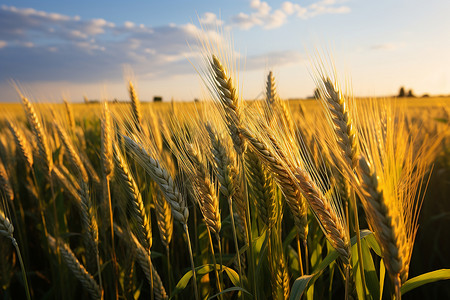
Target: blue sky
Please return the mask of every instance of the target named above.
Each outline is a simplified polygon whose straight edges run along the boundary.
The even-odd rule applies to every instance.
[[[80,101],[85,94],[90,98],[128,98],[124,79],[133,73],[141,99],[150,99],[155,95],[162,95],[164,99],[189,100],[203,97],[205,89],[196,70],[199,55],[197,47],[199,34],[206,38],[217,38],[215,31],[201,29],[200,22],[210,29],[212,24],[219,24],[232,34],[237,55],[241,60],[240,76],[243,88],[243,96],[248,99],[258,98],[264,88],[264,79],[269,69],[275,72],[280,95],[284,98],[305,97],[312,94],[314,84],[311,74],[311,60],[316,50],[330,52],[343,79],[351,81],[355,95],[374,96],[395,94],[401,85],[419,94],[450,94],[450,0],[411,1],[401,0],[391,1],[345,0],[271,1],[252,0],[244,1],[120,1],[12,1],[0,1],[0,101],[17,101],[17,95],[9,81],[14,80],[38,101],[59,101],[63,95],[73,101]]]

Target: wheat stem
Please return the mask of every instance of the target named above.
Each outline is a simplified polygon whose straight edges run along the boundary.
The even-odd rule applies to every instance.
[[[187,239],[189,254],[192,272],[193,272],[193,283],[195,298],[197,300],[199,300],[199,297],[197,285],[197,279],[196,274],[194,261],[193,256],[191,243],[187,224],[183,224],[183,226]]]

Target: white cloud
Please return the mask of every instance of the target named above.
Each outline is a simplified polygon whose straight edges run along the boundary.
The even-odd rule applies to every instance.
[[[199,20],[201,24],[205,25],[216,26],[222,26],[223,24],[223,20],[219,19],[216,14],[215,14],[211,12],[207,12],[203,14],[203,15]]]
[[[190,56],[195,52],[199,37],[211,40],[216,42],[222,39],[215,31],[204,30],[192,24],[172,24],[156,27],[148,27],[142,24],[138,25],[128,22],[121,24],[115,24],[103,19],[84,20],[79,17],[74,17],[44,12],[26,8],[18,8],[7,6],[0,6],[0,42],[2,67],[0,71],[0,81],[12,78],[22,81],[37,80],[87,82],[100,79],[105,80],[120,80],[122,76],[122,65],[126,64],[131,66],[137,75],[142,74],[149,74],[162,78],[177,74],[196,73],[194,69],[186,58]],[[203,20],[210,23],[220,22],[214,14],[208,13],[203,15]],[[27,65],[26,70],[20,66]]]
[[[274,13],[268,16],[264,28],[267,29],[277,28],[283,25],[286,21],[286,15],[283,11],[279,10],[275,10]]]
[[[264,23],[260,19],[252,15],[250,15],[246,14],[242,12],[232,17],[232,21],[234,25],[236,25],[242,29],[247,30],[257,25],[261,25]]]
[[[303,19],[312,18],[322,14],[341,14],[348,13],[351,11],[350,7],[339,4],[346,1],[326,0],[318,1],[304,7],[299,5],[299,4],[288,1],[282,3],[279,9],[272,10],[268,3],[260,0],[251,0],[250,3],[251,13],[240,12],[231,18],[231,23],[240,28],[246,30],[256,26],[260,26],[265,29],[272,29],[280,27],[286,23],[289,16],[294,16]]]
[[[272,52],[260,55],[251,56],[246,59],[246,64],[245,66],[246,70],[256,70],[261,69],[267,67],[279,67],[283,66],[296,64],[300,62],[303,58],[301,54],[297,51],[286,50],[288,51],[280,51]]]
[[[126,21],[125,23],[124,21],[124,27],[128,29],[134,28],[135,26],[135,24],[134,23],[130,21]]]
[[[268,4],[268,3],[263,1],[257,0],[252,0],[250,3],[250,7],[256,10],[258,14],[264,16],[269,14],[271,10],[271,8]]]

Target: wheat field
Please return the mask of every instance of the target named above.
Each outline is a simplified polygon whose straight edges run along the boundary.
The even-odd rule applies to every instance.
[[[277,92],[277,83],[272,73],[267,74],[266,88],[263,99],[246,101],[240,96],[237,82],[225,60],[212,55],[206,59],[205,76],[211,99],[194,103],[141,103],[132,82],[128,82],[130,101],[122,103],[38,103],[20,94],[21,104],[2,104],[0,120],[0,174],[2,199],[0,213],[0,277],[3,299],[205,299],[397,299],[448,298],[450,273],[448,230],[450,207],[448,197],[450,190],[450,98],[355,98],[341,89],[337,80],[323,72],[316,77],[319,99],[285,101]]]

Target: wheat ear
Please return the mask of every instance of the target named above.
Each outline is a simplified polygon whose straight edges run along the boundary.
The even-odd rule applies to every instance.
[[[343,158],[352,171],[354,171],[357,165],[358,149],[357,136],[347,99],[346,99],[336,83],[335,84],[328,78],[322,78],[321,84],[321,98],[328,110],[333,126],[338,146]],[[357,202],[353,190],[349,195],[349,197],[353,210],[355,221],[354,227],[356,232],[357,244],[357,249],[360,272],[363,286],[366,286],[364,271],[364,265],[362,253]]]
[[[69,102],[64,98],[63,97],[63,101],[67,116],[67,118],[72,134],[75,130],[75,126],[76,128],[75,122],[73,110]]]
[[[153,279],[154,293],[155,299],[158,300],[169,299],[161,279],[154,266],[151,262],[151,258],[149,254],[140,243],[136,237],[131,233],[126,233],[118,226],[114,223],[114,230],[117,235],[123,240],[128,243],[130,240],[136,251],[136,258],[144,273],[148,281],[151,282]],[[151,265],[151,271],[149,270]]]
[[[189,215],[189,211],[185,201],[167,170],[163,168],[159,161],[148,154],[148,152],[139,144],[127,136],[123,136],[124,142],[126,146],[139,164],[143,167],[150,176],[158,185],[165,197],[165,198],[171,206],[174,219],[178,221],[183,225],[184,231],[187,237],[188,247],[192,271],[193,273],[195,299],[199,299],[197,284],[197,280],[190,237],[187,223]]]
[[[47,173],[50,174],[53,166],[52,152],[51,151],[48,144],[47,136],[34,108],[30,101],[26,98],[22,96],[22,101],[26,116],[37,142],[39,152],[39,156],[44,163]]]
[[[211,151],[214,169],[220,185],[219,190],[226,197],[229,206],[233,236],[235,246],[240,282],[241,286],[243,285],[242,276],[242,267],[240,259],[239,250],[238,237],[236,229],[235,219],[233,209],[233,203],[238,204],[238,227],[242,240],[245,233],[245,211],[246,207],[244,204],[244,198],[242,195],[240,187],[237,181],[238,176],[236,171],[234,159],[231,158],[228,150],[232,147],[227,148],[222,141],[224,137],[220,138],[217,133],[210,124],[206,124],[206,129],[210,138],[210,151]]]
[[[11,240],[11,242],[15,249],[18,257],[22,273],[22,278],[24,282],[27,299],[30,300],[31,298],[29,289],[28,282],[26,275],[25,267],[23,261],[18,243],[14,237],[14,227],[8,216],[4,213],[3,209],[5,209],[3,202],[0,206],[2,206],[2,209],[0,209],[0,235],[1,235]]]
[[[0,160],[0,187],[3,191],[4,192],[6,197],[9,201],[13,201],[14,199],[14,191],[10,182],[9,177],[4,165],[3,161]]]
[[[10,122],[9,120],[8,125],[13,135],[16,146],[16,148],[20,154],[20,155],[26,164],[30,169],[33,167],[34,160],[33,159],[32,149],[26,138],[23,133],[22,130],[11,121]]]
[[[239,176],[237,168],[235,156],[231,146],[224,144],[224,136],[219,135],[210,124],[206,126],[211,142],[211,151],[215,172],[220,185],[219,188],[220,192],[232,202],[236,208],[236,212],[239,219],[240,229],[241,236],[245,234],[243,226],[245,223],[245,215],[246,207],[242,193],[242,188],[239,182]]]
[[[222,109],[221,111],[233,143],[234,148],[239,157],[238,161],[242,165],[242,169],[245,169],[245,159],[244,155],[246,148],[245,140],[240,131],[240,129],[243,123],[243,116],[244,102],[239,96],[230,75],[215,55],[212,55],[210,62],[210,75],[212,78],[213,88],[215,92],[215,99],[218,99],[221,104]],[[245,175],[245,171],[241,173],[241,177],[243,188],[243,194],[245,198],[246,213],[247,241],[250,245],[253,239],[252,234],[251,223],[250,206],[248,198],[246,173]],[[256,299],[258,298],[257,292],[256,271],[255,260],[253,255],[253,251],[247,251],[250,267],[249,276],[252,283],[252,287]]]
[[[101,155],[103,170],[106,177],[108,177],[112,174],[113,168],[113,161],[112,156],[113,158],[112,134],[113,136],[112,125],[111,112],[110,112],[108,103],[103,101],[103,106],[101,122]]]
[[[221,225],[221,220],[219,208],[219,200],[214,186],[211,181],[207,172],[207,166],[205,166],[198,150],[194,148],[191,144],[187,144],[186,147],[189,158],[192,162],[193,172],[191,172],[191,181],[193,182],[195,195],[199,204],[207,226],[216,234],[220,233]]]
[[[66,264],[69,269],[79,281],[82,285],[89,293],[92,299],[103,299],[103,293],[99,286],[95,280],[92,276],[84,267],[78,260],[67,244],[61,242],[57,242],[52,236],[48,235],[48,241],[51,248],[56,252],[57,245],[59,246],[59,250]]]
[[[111,114],[109,109],[108,102],[104,101],[103,105],[101,121],[101,158],[103,173],[103,179],[102,177],[104,203],[107,206],[110,231],[111,257],[115,280],[114,281],[114,286],[116,299],[118,298],[119,292],[118,284],[119,274],[115,248],[113,223],[114,225],[113,208],[110,187],[110,178],[112,174],[114,165],[113,160],[113,156],[112,135],[113,135]]]
[[[369,218],[372,229],[376,234],[382,248],[384,262],[389,273],[397,288],[401,286],[401,279],[407,277],[409,260],[411,252],[411,246],[407,239],[406,227],[402,217],[394,214],[392,207],[393,203],[388,203],[379,184],[376,172],[365,158],[360,156],[357,172],[360,182],[361,191],[364,197],[365,211]]]
[[[249,181],[251,189],[251,194],[253,197],[257,208],[257,212],[262,224],[266,225],[270,229],[274,226],[277,220],[277,203],[274,197],[274,188],[272,179],[257,155],[251,151],[247,151],[246,159],[246,163]]]
[[[117,174],[127,193],[131,207],[132,207],[131,212],[133,220],[137,226],[136,232],[138,237],[138,241],[149,255],[153,240],[150,222],[147,216],[140,192],[126,161],[121,152],[117,144],[114,144],[113,153],[114,151],[114,159],[116,163],[116,168]],[[154,285],[151,271],[149,279],[152,297],[153,299]],[[149,261],[150,265],[151,261]]]
[[[322,78],[322,83],[324,87],[322,94],[324,99],[321,101],[324,101],[330,113],[332,122],[333,122],[338,144],[343,153],[343,155],[348,164],[352,169],[356,168],[358,161],[357,137],[351,114],[346,99],[337,85],[332,82],[329,78]]]
[[[171,242],[173,233],[173,218],[171,209],[169,204],[161,195],[160,191],[156,191],[153,195],[154,195],[155,211],[157,223],[161,238],[161,241],[167,251]]]
[[[122,155],[120,150],[116,144],[114,146],[114,159],[116,163],[116,168],[117,174],[121,182],[124,186],[128,196],[130,200],[129,202],[132,208],[131,212],[136,223],[137,227],[136,233],[139,241],[148,252],[152,245],[152,234],[150,224],[139,189],[135,181],[126,161]]]
[[[266,88],[266,102],[271,109],[266,110],[266,117],[270,124],[274,117],[274,112],[280,113],[283,120],[288,130],[294,135],[296,131],[295,129],[295,125],[288,107],[287,107],[286,103],[279,98],[276,88],[275,79],[272,71],[270,71],[267,77]]]
[[[239,127],[242,123],[242,101],[240,100],[232,79],[224,67],[216,56],[212,54],[212,58],[210,62],[211,72],[214,79],[216,94],[225,111],[224,117],[233,142],[234,147],[239,156],[245,152],[245,142],[239,130]]]
[[[124,140],[126,146],[134,157],[144,168],[151,177],[159,186],[169,204],[171,205],[173,216],[176,220],[183,224],[187,224],[189,213],[186,203],[171,176],[167,170],[163,168],[163,167],[158,160],[150,156],[148,152],[139,144],[127,136],[123,136]]]
[[[128,88],[130,96],[133,116],[136,126],[139,130],[142,129],[142,115],[141,104],[133,84],[130,80],[128,83]]]
[[[80,187],[75,187],[74,183],[61,171],[60,166],[55,166],[52,171],[52,178],[53,178],[63,186],[65,191],[69,194],[74,201],[78,208],[81,209],[81,199],[79,194],[77,190]]]
[[[88,182],[89,180],[88,174],[81,159],[70,138],[64,129],[58,123],[54,123],[55,126],[57,130],[59,136],[67,152],[69,159],[70,162],[73,168],[76,170],[83,181]]]
[[[261,140],[252,134],[246,129],[241,129],[242,134],[249,142],[253,149],[272,172],[277,182],[277,183],[284,195],[287,203],[293,216],[296,228],[302,240],[306,240],[308,231],[307,220],[307,209],[302,197],[301,192],[297,186],[295,178],[292,176],[287,167],[272,150],[267,146],[265,142]]]
[[[327,238],[335,249],[337,250],[343,259],[344,263],[348,265],[350,261],[351,251],[350,244],[350,240],[348,235],[348,231],[345,224],[343,216],[339,215],[317,186],[308,173],[299,168],[294,172],[297,179],[297,183],[304,196],[318,220]]]

